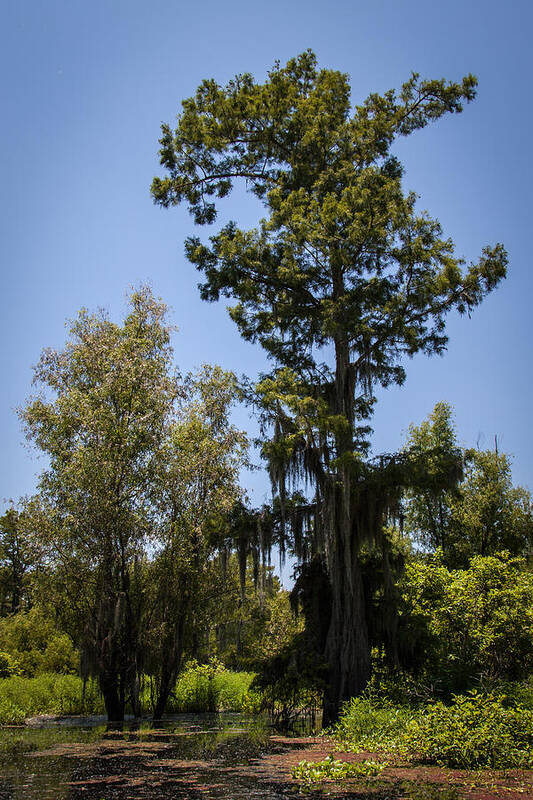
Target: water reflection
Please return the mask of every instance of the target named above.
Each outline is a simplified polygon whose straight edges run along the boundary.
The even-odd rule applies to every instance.
[[[270,785],[268,770],[249,773],[248,768],[260,759],[292,746],[272,737],[267,719],[248,718],[235,714],[206,714],[202,715],[177,715],[155,725],[149,721],[129,720],[119,727],[106,725],[101,718],[67,719],[40,728],[0,729],[0,800],[79,800],[83,797],[92,800],[119,800],[149,798],[224,798],[251,800],[255,797],[278,798],[291,796],[286,787]]]

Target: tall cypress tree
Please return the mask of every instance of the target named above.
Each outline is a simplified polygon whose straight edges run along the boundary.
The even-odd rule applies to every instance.
[[[396,91],[370,95],[361,105],[351,107],[349,77],[337,71],[317,68],[315,55],[309,50],[283,66],[276,64],[264,83],[256,83],[250,74],[240,75],[223,87],[208,79],[185,102],[175,130],[163,124],[160,155],[167,177],[153,179],[152,192],[155,202],[165,207],[187,203],[198,225],[216,221],[216,198],[227,196],[237,178],[264,203],[266,214],[254,230],[240,230],[234,222],[225,226],[204,245],[197,237],[186,240],[186,255],[205,276],[200,295],[211,302],[222,295],[237,299],[230,312],[244,338],[263,345],[275,368],[256,387],[264,415],[272,423],[273,437],[263,448],[282,507],[288,485],[306,479],[313,489],[313,501],[303,509],[312,541],[305,553],[321,553],[331,591],[324,654],[329,665],[329,686],[325,701],[325,720],[333,720],[342,701],[363,690],[370,673],[369,619],[360,560],[361,544],[380,540],[383,520],[398,499],[400,485],[406,481],[397,459],[368,462],[366,454],[375,387],[404,382],[403,355],[442,353],[446,345],[445,318],[449,310],[470,311],[505,276],[507,257],[503,246],[485,247],[478,262],[466,268],[436,220],[416,210],[416,196],[402,189],[402,166],[391,150],[396,139],[422,128],[447,113],[456,113],[475,96],[476,78],[467,75],[460,83],[421,79],[416,73]],[[292,514],[297,540],[303,515]]]

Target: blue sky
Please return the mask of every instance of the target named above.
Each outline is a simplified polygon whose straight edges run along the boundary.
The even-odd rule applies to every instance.
[[[265,363],[259,348],[241,341],[222,304],[202,304],[196,288],[198,276],[183,256],[183,239],[193,232],[193,221],[184,208],[165,211],[152,205],[148,186],[159,170],[157,153],[160,122],[173,121],[183,98],[191,95],[202,78],[213,77],[223,84],[237,72],[249,71],[261,80],[276,59],[283,61],[311,46],[322,65],[350,73],[355,103],[372,92],[398,86],[414,69],[426,77],[458,79],[470,71],[480,78],[478,98],[462,115],[448,118],[402,142],[397,151],[406,166],[405,187],[420,193],[420,206],[436,216],[467,260],[475,260],[485,244],[503,241],[510,255],[509,279],[469,318],[449,317],[449,352],[438,358],[417,357],[407,365],[407,384],[381,393],[375,420],[374,451],[391,451],[401,446],[408,424],[425,418],[439,399],[455,405],[459,437],[465,445],[491,446],[496,433],[501,449],[514,455],[514,480],[533,489],[533,444],[530,339],[532,282],[530,259],[532,166],[529,154],[532,5],[524,1],[504,3],[451,0],[442,4],[406,0],[253,2],[183,3],[176,0],[3,1],[0,13],[3,124],[0,129],[2,161],[0,236],[2,278],[0,423],[2,434],[0,500],[33,492],[41,464],[26,448],[15,410],[31,393],[32,367],[44,346],[61,347],[67,334],[63,323],[81,307],[107,307],[116,318],[123,314],[126,289],[145,281],[172,307],[177,362],[184,371],[207,361],[253,376]],[[252,199],[236,193],[227,202],[223,213],[245,226],[255,224],[259,210]],[[257,501],[267,495],[269,483],[257,472],[248,483]]]

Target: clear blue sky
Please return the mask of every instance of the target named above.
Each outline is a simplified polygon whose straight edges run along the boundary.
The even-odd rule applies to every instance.
[[[375,451],[394,450],[402,443],[409,422],[420,422],[440,399],[454,404],[462,443],[490,447],[497,433],[501,449],[514,455],[514,480],[533,489],[533,440],[530,341],[532,281],[530,262],[532,169],[529,151],[532,110],[530,99],[532,7],[530,2],[386,0],[309,0],[187,3],[176,0],[45,0],[4,0],[0,10],[2,91],[0,237],[2,274],[1,355],[2,388],[0,414],[2,437],[0,500],[32,492],[40,464],[23,446],[23,437],[14,411],[31,392],[32,367],[44,346],[61,347],[65,338],[64,322],[82,307],[106,306],[116,318],[122,314],[127,287],[148,281],[172,308],[172,321],[181,329],[175,339],[176,359],[183,371],[206,361],[252,375],[265,363],[260,350],[241,341],[222,304],[202,304],[196,291],[197,275],[183,256],[183,239],[193,231],[192,219],[183,208],[166,211],[153,206],[149,193],[150,180],[159,171],[157,153],[160,122],[173,121],[182,98],[189,96],[205,76],[225,82],[237,72],[250,71],[261,80],[276,59],[283,61],[311,46],[322,65],[350,73],[354,101],[399,85],[414,69],[426,77],[457,79],[469,71],[479,75],[479,98],[460,116],[450,117],[404,141],[398,153],[406,165],[405,187],[420,193],[420,206],[438,218],[465,258],[475,260],[485,244],[503,241],[510,255],[509,279],[470,318],[449,318],[449,351],[441,358],[416,358],[409,366],[406,386],[382,393],[375,419]],[[255,223],[257,207],[240,193],[227,203],[227,214],[246,226]],[[266,477],[256,474],[252,480],[258,501],[267,490]]]

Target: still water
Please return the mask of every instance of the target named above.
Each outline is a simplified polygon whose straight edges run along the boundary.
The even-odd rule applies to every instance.
[[[125,724],[122,730],[107,728],[102,718],[66,719],[37,728],[0,728],[0,800],[150,800],[211,798],[233,800],[277,799],[297,796],[295,788],[286,783],[287,767],[281,760],[306,745],[304,740],[275,736],[267,721],[247,718],[234,714],[175,715],[154,726],[147,722]]]

